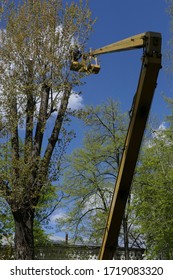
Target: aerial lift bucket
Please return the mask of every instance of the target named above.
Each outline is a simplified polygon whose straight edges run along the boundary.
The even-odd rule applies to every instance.
[[[96,74],[98,74],[100,70],[100,65],[98,64],[92,64],[90,63],[89,65],[85,65],[87,64],[83,62],[72,61],[70,66],[70,70],[75,71],[82,72],[86,72]]]
[[[89,73],[98,74],[100,70],[100,65],[96,64],[89,64],[87,68],[87,69]]]
[[[97,58],[94,58],[95,62],[96,63],[91,63],[91,60],[93,60],[93,57],[88,59],[88,60],[83,57],[81,61],[72,60],[72,62],[71,60],[70,70],[74,71],[83,72],[87,72],[89,74],[98,74],[100,70],[100,66],[97,62]]]
[[[87,67],[83,62],[73,61],[72,61],[70,66],[70,70],[74,71],[83,72],[87,72]]]

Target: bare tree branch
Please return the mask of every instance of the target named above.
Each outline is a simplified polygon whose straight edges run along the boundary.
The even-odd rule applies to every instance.
[[[43,158],[43,162],[46,173],[47,171],[48,165],[50,161],[53,151],[58,139],[64,119],[67,109],[69,99],[71,92],[71,86],[69,85],[70,86],[66,86],[64,91],[60,106],[55,123],[52,133],[48,141],[48,145],[47,145],[45,153]]]
[[[45,125],[46,125],[47,116],[48,104],[49,99],[50,87],[49,87],[45,84],[42,89],[41,100],[40,108],[39,113],[36,129],[34,141],[34,144],[36,156],[39,156],[40,154],[41,149],[42,145],[43,138]]]

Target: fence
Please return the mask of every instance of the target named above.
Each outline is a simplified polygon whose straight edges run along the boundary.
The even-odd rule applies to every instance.
[[[38,260],[78,260],[97,259],[98,257],[100,247],[98,246],[75,245],[60,244],[50,244],[49,246],[45,246],[41,247],[41,246],[35,248],[35,259]],[[12,247],[2,246],[0,249],[0,259],[14,259],[14,252]],[[131,248],[133,249],[129,249],[129,259],[134,260],[139,260],[143,259],[144,251],[144,249],[140,248]],[[118,248],[115,253],[114,255],[114,259],[117,260],[121,260],[125,259],[125,252],[124,248]]]

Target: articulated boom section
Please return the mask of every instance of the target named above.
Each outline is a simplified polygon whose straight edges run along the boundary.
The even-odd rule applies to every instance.
[[[108,53],[124,51],[135,50],[135,49],[144,48],[145,52],[152,55],[152,52],[158,52],[156,53],[160,54],[160,49],[161,37],[160,33],[154,32],[145,32],[122,40],[114,43],[95,50],[90,52],[90,55],[94,56],[95,55],[107,54]]]
[[[114,253],[118,244],[118,238],[127,200],[129,196],[134,173],[143,136],[151,105],[157,82],[158,74],[161,67],[161,34],[154,32],[146,32],[123,40],[90,52],[90,53],[83,56],[86,57],[95,58],[95,56],[108,53],[143,48],[143,53],[142,64],[140,74],[133,106],[131,118],[128,129],[124,146],[124,151],[121,160],[111,204],[100,251],[99,258],[101,260],[109,260],[113,259]],[[81,72],[82,68],[76,63],[76,70]],[[88,71],[87,67],[84,71]]]
[[[161,38],[160,33],[152,32],[147,32],[145,33],[139,34],[120,41],[114,43],[103,47],[92,51],[92,50],[88,53],[79,55],[80,51],[75,49],[74,53],[73,51],[72,53],[72,57],[70,69],[73,71],[83,72],[87,72],[89,74],[98,74],[100,70],[100,66],[97,62],[97,56],[99,55],[116,52],[132,50],[136,49],[143,48],[145,53],[152,56],[154,52],[159,54],[159,49]]]

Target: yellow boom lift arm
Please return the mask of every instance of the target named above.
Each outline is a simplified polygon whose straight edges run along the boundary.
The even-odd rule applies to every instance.
[[[84,59],[80,65],[80,62],[75,62],[76,66],[76,70],[72,65],[71,70],[84,71],[92,73],[99,73],[99,65],[95,64],[91,64],[87,65],[87,58],[91,59],[98,55],[121,51],[131,50],[143,48],[142,64],[138,84],[133,104],[131,117],[127,133],[122,156],[116,182],[105,230],[99,255],[99,260],[109,260],[113,259],[114,253],[118,244],[118,239],[127,200],[129,195],[134,173],[142,140],[151,105],[157,81],[158,74],[161,67],[161,34],[156,32],[146,32],[120,41],[95,50],[86,55],[83,55]]]

